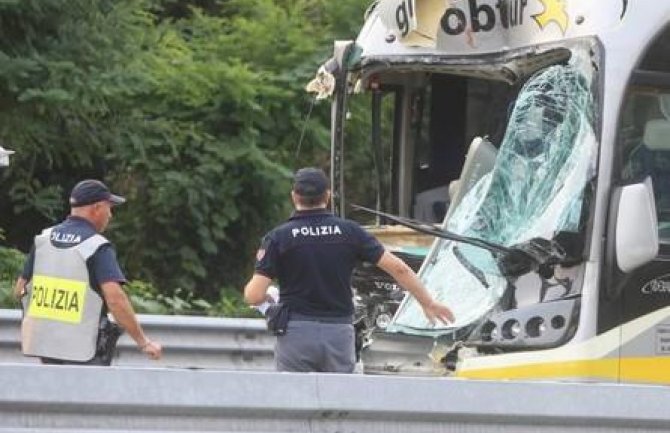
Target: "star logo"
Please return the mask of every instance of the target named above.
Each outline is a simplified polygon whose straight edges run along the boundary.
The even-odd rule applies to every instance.
[[[567,29],[569,17],[565,9],[566,7],[565,0],[539,0],[544,7],[544,11],[542,13],[531,16],[537,23],[542,30],[552,22],[556,23],[560,28],[564,35]]]

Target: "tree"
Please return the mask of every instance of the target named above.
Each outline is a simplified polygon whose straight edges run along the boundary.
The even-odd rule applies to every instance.
[[[311,99],[302,89],[320,63],[331,54],[333,33],[349,31],[351,23],[361,23],[362,1],[180,0],[7,0],[0,3],[0,143],[17,151],[11,166],[2,175],[3,188],[0,192],[0,227],[4,227],[8,244],[26,249],[37,230],[65,216],[67,193],[78,180],[87,177],[103,178],[130,201],[116,210],[109,236],[115,241],[129,278],[142,278],[168,291],[181,287],[210,298],[217,297],[221,286],[236,287],[247,277],[260,233],[287,216],[290,173],[301,164],[327,164],[329,140],[329,107],[325,104],[315,107],[312,119],[305,124],[305,113],[310,109]],[[295,156],[304,127],[304,138],[299,156]],[[357,16],[349,21],[344,17],[355,10]]]

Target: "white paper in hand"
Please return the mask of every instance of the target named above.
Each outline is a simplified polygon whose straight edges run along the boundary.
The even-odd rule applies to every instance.
[[[253,307],[264,315],[269,306],[279,301],[279,290],[276,286],[272,285],[268,289],[266,293],[271,300],[267,300],[262,303],[258,305]]]

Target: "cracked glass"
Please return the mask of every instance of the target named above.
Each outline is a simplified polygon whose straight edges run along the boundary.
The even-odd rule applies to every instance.
[[[536,238],[552,239],[560,232],[578,232],[587,184],[595,175],[598,144],[593,127],[594,98],[591,91],[592,71],[588,56],[576,51],[568,64],[552,66],[535,73],[521,89],[514,106],[492,170],[478,180],[449,214],[446,229],[457,234],[481,239],[509,247]],[[413,297],[407,296],[387,331],[424,335],[433,335],[473,324],[494,308],[502,296],[509,282],[502,273],[496,258],[491,252],[468,244],[438,240],[419,274],[434,298],[450,306],[457,321],[447,326],[442,324],[432,325],[425,319],[420,306]]]

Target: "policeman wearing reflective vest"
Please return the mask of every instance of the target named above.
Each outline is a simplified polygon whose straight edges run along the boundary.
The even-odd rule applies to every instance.
[[[271,300],[268,290],[273,280],[277,280],[279,287],[279,300],[289,308],[289,320],[285,335],[278,335],[275,350],[276,370],[299,372],[328,372],[351,373],[355,366],[355,346],[353,320],[354,312],[350,282],[354,267],[359,260],[375,264],[387,272],[419,301],[427,318],[432,322],[438,320],[445,323],[453,321],[453,316],[448,307],[434,300],[409,266],[384,248],[378,241],[355,222],[337,217],[326,209],[330,196],[329,180],[321,169],[310,167],[298,170],[295,174],[291,197],[296,210],[290,219],[265,235],[256,256],[255,272],[243,290],[247,304],[255,306]]]
[[[22,300],[24,311],[22,323],[22,350],[25,355],[40,357],[43,363],[70,364],[108,365],[112,358],[101,353],[98,343],[101,323],[106,323],[108,308],[116,320],[136,342],[140,350],[153,359],[159,359],[162,353],[161,345],[147,338],[137,320],[132,307],[121,285],[126,281],[117,261],[115,251],[111,243],[100,234],[105,230],[112,216],[112,206],[125,202],[124,198],[111,193],[105,184],[97,180],[90,179],[79,182],[73,189],[70,196],[71,213],[66,220],[55,226],[46,229],[36,237],[22,273],[15,286],[15,295]]]

